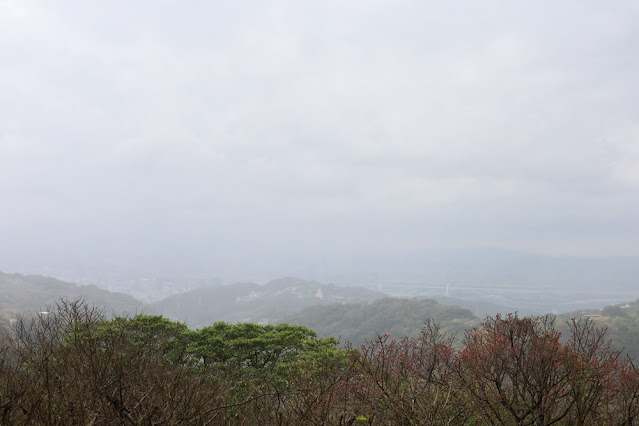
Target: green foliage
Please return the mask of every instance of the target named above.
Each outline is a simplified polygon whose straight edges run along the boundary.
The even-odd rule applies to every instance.
[[[160,355],[175,364],[184,364],[187,360],[187,349],[193,333],[185,324],[171,321],[161,316],[139,315],[131,318],[123,317],[117,317],[107,321],[97,323],[93,332],[96,339],[112,339],[116,338],[127,343],[130,348],[151,352],[156,355]]]
[[[319,339],[314,331],[303,326],[287,324],[272,325],[216,323],[196,331],[160,316],[117,317],[108,319],[104,312],[79,301],[62,301],[48,314],[20,318],[0,341],[0,424],[130,424],[347,425],[364,424],[397,425],[533,424],[537,425],[608,424],[635,424],[639,416],[639,371],[610,347],[604,331],[588,318],[569,321],[563,342],[551,317],[519,317],[515,315],[489,317],[465,334],[462,349],[455,350],[455,337],[430,320],[415,337],[392,338],[388,335],[377,335],[357,349],[340,349],[335,338]],[[407,307],[390,300],[388,305]],[[432,301],[426,305],[438,309]]]
[[[418,337],[422,328],[427,320],[432,320],[440,324],[442,331],[455,334],[462,333],[468,328],[479,323],[478,319],[467,309],[442,305],[433,300],[427,299],[420,300],[414,299],[383,298],[368,304],[364,303],[350,304],[337,304],[309,307],[296,314],[285,317],[284,322],[304,325],[317,331],[320,336],[333,336],[358,346],[366,340],[372,339],[378,334],[387,334],[398,338],[403,336]]]
[[[193,332],[188,350],[191,355],[206,365],[213,365],[239,368],[268,369],[274,366],[297,361],[301,355],[310,351],[316,351],[326,346],[332,347],[336,345],[337,341],[333,339],[318,339],[314,331],[302,326],[286,324],[272,325],[260,325],[252,323],[245,323],[231,324],[224,322],[218,322],[210,326]]]

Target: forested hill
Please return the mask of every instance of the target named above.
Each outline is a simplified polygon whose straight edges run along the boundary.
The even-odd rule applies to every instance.
[[[612,340],[612,345],[615,349],[623,351],[634,360],[639,360],[639,298],[637,301],[607,306],[603,309],[574,311],[557,317],[556,322],[558,329],[564,333],[568,331],[564,324],[572,318],[583,318],[587,317],[593,321],[598,327],[607,328],[607,338]]]
[[[63,302],[46,315],[21,318],[9,334],[0,333],[0,385],[2,400],[0,424],[111,424],[342,425],[474,425],[481,424],[524,425],[632,425],[639,417],[639,371],[629,359],[619,357],[602,338],[604,332],[589,320],[575,321],[565,338],[554,327],[551,317],[519,317],[515,314],[487,318],[465,334],[459,346],[435,324],[428,324],[416,338],[393,339],[384,334],[356,348],[339,348],[334,338],[321,339],[307,327],[286,324],[272,325],[216,323],[195,331],[160,316],[141,315],[131,318],[110,318],[82,302]],[[412,310],[420,306],[402,302],[400,307]],[[376,304],[393,306],[398,301],[386,300]]]
[[[287,315],[312,305],[326,305],[334,303],[363,302],[385,297],[383,293],[360,287],[345,287],[294,278],[283,278],[261,285],[254,283],[240,283],[199,289],[169,297],[148,306],[147,313],[160,314],[175,320],[186,322],[192,329],[209,325],[217,321],[270,323],[280,320]]]
[[[141,309],[143,303],[124,293],[116,293],[100,289],[94,285],[82,286],[39,275],[8,274],[0,272],[0,316],[9,316],[27,311],[36,312],[52,307],[61,298],[72,300],[84,297],[90,303],[105,307],[108,313],[115,312],[119,314],[125,313],[134,314]]]
[[[412,337],[417,337],[426,321],[430,319],[441,326],[441,330],[461,336],[466,329],[471,328],[479,324],[479,320],[470,310],[454,306],[446,306],[429,299],[411,299],[383,298],[370,303],[332,304],[324,306],[314,306],[306,308],[298,313],[286,316],[283,322],[306,326],[316,331],[321,337],[337,337],[343,342],[350,342],[356,346],[362,343],[366,339],[372,339],[378,334],[389,334],[394,338],[399,338],[405,335]]]
[[[456,334],[460,340],[465,330],[476,327],[481,319],[474,316],[469,310],[455,306],[446,306],[429,299],[407,299],[385,298],[369,303],[339,304],[308,307],[297,313],[286,316],[282,322],[306,326],[316,331],[321,337],[337,337],[343,342],[348,341],[358,346],[366,339],[374,338],[378,334],[390,334],[394,339],[403,336],[416,337],[427,319],[431,319],[440,325],[442,330]],[[606,338],[611,340],[612,348],[621,351],[623,356],[627,355],[634,360],[639,360],[639,299],[637,301],[607,306],[603,309],[581,310],[554,316],[555,327],[565,336],[569,335],[569,324],[572,318],[589,318],[599,327],[607,329]]]

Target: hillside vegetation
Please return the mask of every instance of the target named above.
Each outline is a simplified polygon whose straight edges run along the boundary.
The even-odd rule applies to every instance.
[[[110,312],[134,314],[141,309],[142,303],[128,295],[121,293],[115,293],[100,289],[93,285],[82,286],[39,275],[8,274],[0,272],[0,317],[8,318],[24,312],[38,312],[54,305],[61,297],[71,299],[84,298],[92,303],[106,307]]]
[[[607,328],[607,336],[612,340],[612,344],[615,349],[623,351],[634,360],[639,360],[639,300],[633,302],[611,305],[599,310],[581,310],[558,316],[557,323],[564,323],[571,318],[587,317],[591,319],[598,327]],[[564,326],[561,331],[567,331]]]
[[[192,329],[209,325],[217,321],[240,322],[273,323],[290,314],[309,306],[351,302],[371,301],[386,296],[382,293],[359,287],[345,287],[294,278],[284,278],[261,285],[250,283],[241,283],[200,289],[172,296],[147,306],[147,312],[166,316],[174,320],[185,321]]]
[[[432,320],[439,324],[443,331],[460,336],[467,330],[477,325],[481,321],[468,310],[460,307],[442,305],[431,299],[406,299],[384,298],[370,303],[340,304],[308,307],[298,313],[287,316],[281,321],[305,326],[317,331],[319,336],[339,338],[343,342],[349,342],[357,346],[367,340],[374,339],[377,334],[388,334],[393,337],[400,337],[406,335],[412,338],[418,336],[425,321]],[[581,310],[555,316],[557,329],[566,339],[570,332],[568,325],[573,318],[588,318],[601,328],[607,330],[607,337],[611,340],[612,348],[635,360],[639,360],[639,301],[607,306],[603,309],[591,310]]]
[[[466,309],[438,304],[434,300],[400,299],[388,298],[382,293],[359,287],[344,287],[293,278],[274,280],[265,285],[246,283],[204,288],[174,296],[150,305],[145,305],[128,295],[102,290],[93,285],[81,286],[55,279],[36,275],[7,274],[0,272],[0,330],[7,327],[16,314],[45,310],[62,297],[70,299],[84,298],[88,302],[105,308],[107,313],[140,312],[160,314],[175,320],[184,321],[193,328],[209,326],[217,321],[268,323],[287,322],[313,328],[321,337],[335,337],[356,345],[379,334],[389,334],[396,338],[402,336],[417,337],[425,321],[429,319],[436,321],[444,331],[461,336],[465,330],[478,324],[479,320]],[[613,348],[624,351],[634,360],[639,360],[639,301],[608,306],[600,310],[581,310],[557,316],[557,329],[566,335],[568,331],[566,324],[573,318],[588,317],[599,326],[608,328],[608,337],[612,339]],[[458,302],[451,299],[446,303]]]
[[[322,339],[306,327],[286,324],[272,325],[216,323],[195,331],[160,316],[115,317],[109,320],[102,311],[77,301],[62,301],[49,313],[18,321],[9,333],[0,334],[0,424],[76,424],[107,425],[167,424],[298,425],[476,425],[483,424],[524,425],[634,425],[639,418],[639,371],[609,346],[604,332],[589,318],[569,322],[567,339],[562,341],[551,317],[494,316],[466,332],[458,345],[432,321],[427,323],[416,338],[393,339],[382,334],[358,348],[339,349],[335,339]]]
[[[444,332],[460,335],[466,330],[479,324],[479,320],[467,309],[451,306],[442,305],[433,300],[427,299],[410,299],[384,298],[367,303],[333,304],[322,306],[307,307],[298,313],[289,315],[284,318],[283,322],[302,325],[314,329],[321,337],[335,337],[358,346],[368,339],[374,339],[377,334],[388,334],[393,337],[398,338],[405,336],[416,338],[424,325],[429,320],[438,323]]]

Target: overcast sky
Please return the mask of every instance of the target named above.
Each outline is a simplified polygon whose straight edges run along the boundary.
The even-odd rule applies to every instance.
[[[0,0],[0,267],[13,271],[25,265],[127,265],[138,263],[167,268],[193,268],[209,273],[279,260],[285,269],[285,259],[349,258],[362,253],[404,253],[443,248],[496,247],[557,255],[639,255],[639,4],[635,1],[490,2],[362,1],[62,1]]]

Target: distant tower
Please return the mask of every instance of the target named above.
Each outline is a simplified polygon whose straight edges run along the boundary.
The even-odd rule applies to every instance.
[[[446,287],[444,295],[445,297],[449,297],[449,284],[447,284]]]

